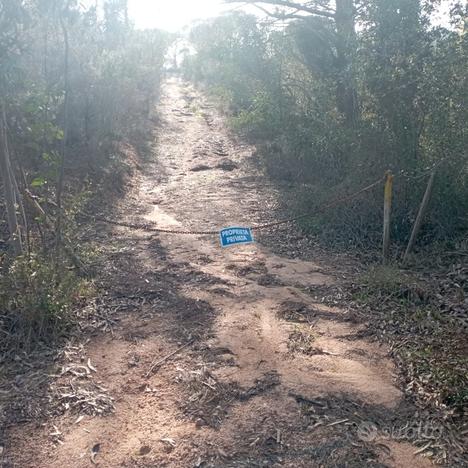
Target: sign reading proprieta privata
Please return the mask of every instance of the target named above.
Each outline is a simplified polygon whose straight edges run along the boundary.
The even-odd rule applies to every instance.
[[[243,244],[255,242],[254,241],[252,233],[251,228],[241,227],[229,227],[221,230],[220,235],[221,246],[226,247],[237,244]]]

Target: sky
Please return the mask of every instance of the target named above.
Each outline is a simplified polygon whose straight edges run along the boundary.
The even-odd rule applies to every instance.
[[[176,32],[193,21],[199,19],[204,19],[215,16],[230,9],[236,8],[236,5],[225,5],[222,0],[129,0],[129,15],[135,23],[138,28],[158,28],[167,30],[171,32]]]
[[[129,14],[136,27],[140,29],[151,28],[163,29],[171,32],[175,32],[179,31],[192,22],[201,19],[205,19],[216,16],[226,11],[242,8],[244,11],[259,14],[259,10],[253,7],[248,8],[240,4],[225,4],[223,0],[128,0]],[[448,26],[448,15],[449,7],[453,0],[442,0],[438,14],[434,15],[433,20],[434,24],[439,25]],[[96,0],[81,0],[84,5],[96,4]],[[97,0],[100,5],[103,0]]]

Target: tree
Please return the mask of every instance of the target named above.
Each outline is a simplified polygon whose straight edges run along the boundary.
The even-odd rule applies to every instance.
[[[17,76],[17,69],[22,49],[22,42],[20,38],[21,28],[25,20],[24,11],[20,3],[13,2],[0,4],[0,93],[2,97],[0,103],[0,165],[10,238],[10,242],[15,256],[22,253],[22,241],[17,212],[20,202],[15,175],[12,168],[8,134],[8,124],[7,120],[6,99],[11,94],[11,90],[14,86],[14,81]]]
[[[151,137],[149,115],[158,92],[168,40],[168,36],[159,30],[136,31],[128,21],[126,0],[109,0],[104,2],[102,13],[94,6],[75,0],[0,0],[0,223],[9,227],[0,232],[0,250],[8,239],[13,247],[5,255],[1,250],[0,260],[9,259],[0,264],[0,298],[2,313],[0,328],[8,330],[3,336],[16,336],[10,330],[25,330],[24,340],[49,339],[67,324],[68,307],[80,286],[80,276],[90,273],[84,261],[86,246],[79,238],[78,220],[74,217],[88,204],[88,211],[93,209],[101,191],[105,190],[107,197],[121,193],[125,187],[124,183],[131,164],[129,147],[145,144]]]
[[[354,125],[359,118],[359,104],[356,90],[355,63],[354,64],[357,44],[355,26],[356,8],[353,0],[337,0],[333,2],[326,0],[317,0],[305,2],[300,2],[281,0],[265,0],[259,1],[249,0],[242,3],[260,6],[263,12],[275,18],[286,20],[301,20],[311,17],[319,18],[324,22],[332,22],[335,35],[327,37],[330,41],[330,47],[333,52],[337,71],[335,75],[336,87],[336,102],[338,110],[344,115],[348,125]],[[241,3],[240,0],[227,0],[227,3]]]
[[[274,176],[305,184],[306,189],[299,198],[306,199],[308,208],[318,199],[331,197],[333,191],[362,186],[365,182],[380,177],[388,169],[406,175],[397,179],[393,214],[394,240],[406,241],[431,169],[438,166],[431,205],[423,229],[425,238],[445,238],[466,230],[468,203],[468,159],[466,151],[467,36],[464,32],[465,7],[459,1],[450,12],[454,28],[435,27],[431,20],[433,0],[359,0],[335,3],[315,0],[307,2],[272,1],[242,2],[257,5],[270,16],[268,21],[237,12],[195,26],[190,36],[197,54],[186,57],[186,69],[190,76],[203,82],[225,102],[230,102],[231,124],[259,145],[267,167]],[[365,226],[376,242],[380,240],[381,203],[379,199],[370,199],[365,203],[331,211],[322,217],[321,229],[348,242]],[[270,19],[286,20],[278,23]]]
[[[15,190],[16,184],[13,171],[12,172],[7,136],[6,117],[3,103],[0,112],[0,166],[4,191],[7,216],[10,238],[10,243],[15,255],[20,255],[22,251],[21,233],[17,216],[17,194]]]

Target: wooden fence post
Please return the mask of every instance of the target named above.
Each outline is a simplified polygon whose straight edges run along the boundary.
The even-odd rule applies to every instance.
[[[388,259],[390,243],[390,222],[391,214],[392,196],[393,176],[391,171],[387,171],[385,175],[386,176],[384,194],[384,208],[383,231],[383,248],[382,252],[383,256],[383,264],[386,264]]]
[[[430,177],[418,212],[411,234],[405,253],[403,259],[403,265],[407,260],[409,255],[413,247],[420,229],[424,215],[425,214],[432,190],[435,176],[435,171],[433,171]]]

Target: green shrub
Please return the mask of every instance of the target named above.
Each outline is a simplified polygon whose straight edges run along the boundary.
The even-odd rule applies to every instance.
[[[4,347],[18,347],[28,349],[32,348],[40,341],[52,341],[60,337],[67,329],[73,320],[71,313],[72,307],[75,302],[89,293],[89,285],[85,280],[78,278],[73,271],[65,268],[57,269],[55,261],[51,258],[34,254],[29,257],[25,255],[15,259],[8,269],[0,274],[0,330],[8,339],[2,341]]]

